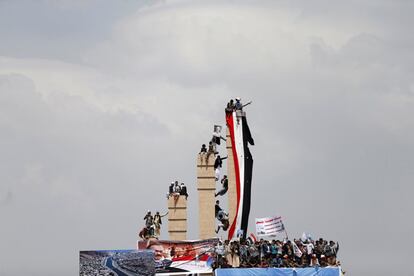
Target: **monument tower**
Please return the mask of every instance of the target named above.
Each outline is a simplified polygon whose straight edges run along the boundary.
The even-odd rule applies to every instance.
[[[201,153],[197,155],[197,185],[199,200],[199,238],[204,239],[211,238],[215,236],[215,191],[216,187],[215,180],[215,173],[214,169],[215,153]]]
[[[169,240],[187,240],[187,199],[183,194],[178,196],[168,196],[168,224]]]

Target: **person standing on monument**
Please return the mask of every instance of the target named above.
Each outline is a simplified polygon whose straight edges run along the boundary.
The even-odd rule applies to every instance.
[[[154,235],[153,230],[154,230],[153,227],[153,217],[151,213],[152,212],[148,210],[147,213],[144,218],[145,221],[145,225],[149,233],[149,236],[153,236]]]
[[[162,223],[162,219],[160,219],[168,214],[168,211],[166,214],[162,215],[160,215],[159,211],[157,211],[153,218],[153,223],[155,227],[155,235],[156,237],[160,236],[160,228]]]
[[[243,108],[243,104],[242,106],[241,100],[238,96],[235,100],[236,100],[235,107],[236,110],[242,110]]]

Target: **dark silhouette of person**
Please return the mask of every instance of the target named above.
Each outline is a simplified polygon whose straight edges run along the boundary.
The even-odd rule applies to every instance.
[[[219,196],[218,195],[222,196],[225,195],[228,190],[228,179],[226,175],[224,175],[221,181],[221,183],[223,187],[222,189],[215,194],[215,197]]]
[[[187,200],[188,197],[187,188],[184,183],[181,183],[180,195],[184,195]]]
[[[202,144],[201,151],[200,149],[200,154],[203,153],[207,153],[207,148],[205,144]]]
[[[217,217],[219,212],[223,210],[222,209],[219,205],[219,200],[216,200],[215,207],[215,217]]]

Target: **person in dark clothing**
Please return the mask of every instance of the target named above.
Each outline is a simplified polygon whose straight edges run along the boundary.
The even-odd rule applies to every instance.
[[[238,110],[242,110],[243,108],[243,104],[242,106],[241,100],[240,98],[236,98],[235,109]]]
[[[217,155],[216,160],[215,158],[214,169],[221,168],[222,166],[222,160],[226,158],[220,158],[220,155]]]
[[[290,257],[293,257],[293,250],[290,239],[289,241],[288,241],[284,244],[282,248],[283,252],[283,255],[286,255]]]
[[[178,181],[175,181],[174,187],[173,190],[175,194],[179,195],[181,190],[181,186],[179,185]]]
[[[145,227],[143,227],[139,233],[139,235],[138,233],[139,237],[143,240],[147,240],[149,236],[149,234],[148,229]]]
[[[220,177],[220,173],[222,166],[222,162],[223,164],[222,160],[229,158],[227,157],[221,158],[218,154],[215,160],[214,166],[215,172],[215,180],[218,181]]]
[[[153,221],[153,217],[151,213],[151,211],[148,211],[144,218],[144,219],[146,222],[146,227],[148,228],[152,225]]]
[[[231,99],[228,103],[226,109],[225,108],[226,113],[230,113],[234,111],[235,108],[233,99]]]
[[[215,207],[215,217],[217,218],[219,211],[222,211],[222,209],[219,205],[219,200],[216,200]]]
[[[207,153],[207,149],[205,144],[202,144],[201,151],[200,149],[200,154],[203,153]]]
[[[153,236],[154,234],[153,217],[151,213],[151,211],[148,211],[144,218],[145,222],[145,225],[149,233],[149,236]]]
[[[181,183],[180,195],[184,195],[187,200],[188,196],[188,195],[186,186],[183,184],[185,183]]]
[[[174,182],[172,182],[169,187],[169,196],[171,196],[174,192]]]
[[[220,222],[217,229],[215,230],[216,234],[219,232],[220,228],[224,230],[222,231],[227,231],[229,227],[229,221],[228,216],[223,210],[219,210],[217,216],[217,218]]]
[[[228,179],[226,175],[224,175],[221,181],[221,183],[223,187],[222,189],[215,194],[215,197],[219,196],[218,195],[222,196],[225,195],[228,190]]]
[[[208,153],[211,153],[209,154],[214,153],[214,146],[212,141],[210,141],[209,144]]]

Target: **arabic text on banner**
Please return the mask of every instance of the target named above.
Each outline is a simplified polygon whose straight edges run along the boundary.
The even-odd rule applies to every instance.
[[[276,235],[276,234],[284,231],[284,227],[283,224],[282,219],[280,216],[275,216],[277,217],[256,218],[256,232],[258,236],[272,236]]]

